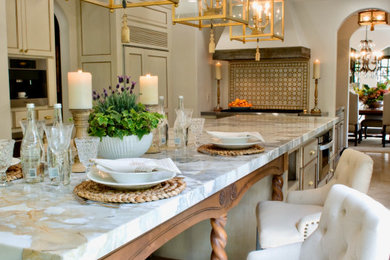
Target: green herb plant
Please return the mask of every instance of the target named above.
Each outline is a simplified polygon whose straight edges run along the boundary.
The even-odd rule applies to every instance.
[[[141,103],[137,103],[138,96],[132,92],[137,82],[130,82],[130,78],[126,76],[118,76],[118,83],[115,88],[109,87],[108,92],[105,88],[102,93],[93,92],[93,97],[94,103],[93,110],[89,117],[89,124],[88,133],[92,136],[96,136],[101,138],[105,136],[114,137],[118,137],[122,140],[124,136],[136,135],[140,139],[149,133],[158,126],[160,120],[163,116],[156,112],[151,112]]]

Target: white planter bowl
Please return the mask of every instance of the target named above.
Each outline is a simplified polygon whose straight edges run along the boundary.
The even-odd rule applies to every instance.
[[[152,133],[143,136],[140,141],[137,136],[133,135],[129,136],[125,136],[122,140],[117,137],[103,137],[99,145],[98,156],[100,158],[109,159],[130,158],[134,157],[138,157],[144,154],[148,150],[152,143],[153,138],[153,134]]]

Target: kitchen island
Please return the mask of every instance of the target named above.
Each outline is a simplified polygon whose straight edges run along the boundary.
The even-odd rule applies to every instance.
[[[213,254],[221,259],[225,257],[226,234],[224,230],[228,210],[236,206],[249,187],[267,175],[275,175],[273,187],[275,199],[282,199],[281,188],[283,182],[281,176],[287,169],[287,153],[331,128],[336,124],[338,118],[284,116],[276,115],[241,115],[215,120],[206,120],[205,130],[219,131],[258,131],[263,135],[265,152],[255,155],[232,157],[211,156],[199,153],[190,148],[186,154],[178,153],[171,149],[164,153],[145,155],[150,158],[172,158],[181,171],[187,187],[181,194],[168,199],[138,204],[126,204],[116,208],[110,208],[97,205],[81,205],[74,197],[72,191],[74,187],[86,178],[85,174],[73,174],[71,184],[66,187],[50,186],[46,183],[28,185],[19,180],[9,187],[0,190],[0,259],[94,259],[104,257],[115,259],[125,256],[129,259],[143,259],[173,237],[198,222],[210,218],[212,226],[212,242]],[[200,140],[204,143],[211,141],[205,133]]]

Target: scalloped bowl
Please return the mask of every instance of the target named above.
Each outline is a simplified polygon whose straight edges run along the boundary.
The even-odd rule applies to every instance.
[[[129,158],[138,157],[144,154],[150,147],[152,143],[153,138],[153,134],[152,133],[143,136],[140,141],[137,136],[133,135],[123,137],[123,140],[117,137],[103,137],[99,145],[98,156],[99,158],[110,159]]]

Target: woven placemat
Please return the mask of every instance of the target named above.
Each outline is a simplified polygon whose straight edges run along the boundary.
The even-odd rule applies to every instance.
[[[254,145],[248,148],[231,150],[218,147],[213,144],[205,144],[198,147],[198,152],[199,152],[212,155],[231,156],[237,156],[255,154],[264,152],[264,148],[259,145]]]
[[[106,202],[129,203],[140,203],[154,201],[169,198],[178,195],[185,189],[186,185],[183,178],[177,177],[170,180],[165,181],[157,185],[147,189],[141,190],[132,191],[128,190],[117,190],[109,187],[102,184],[96,183],[90,180],[84,181],[75,187],[73,192],[77,195],[83,198],[95,201]]]
[[[7,177],[7,181],[12,181],[14,180],[23,178],[22,169],[22,168],[20,164],[15,164],[17,165],[10,166],[6,172]]]

